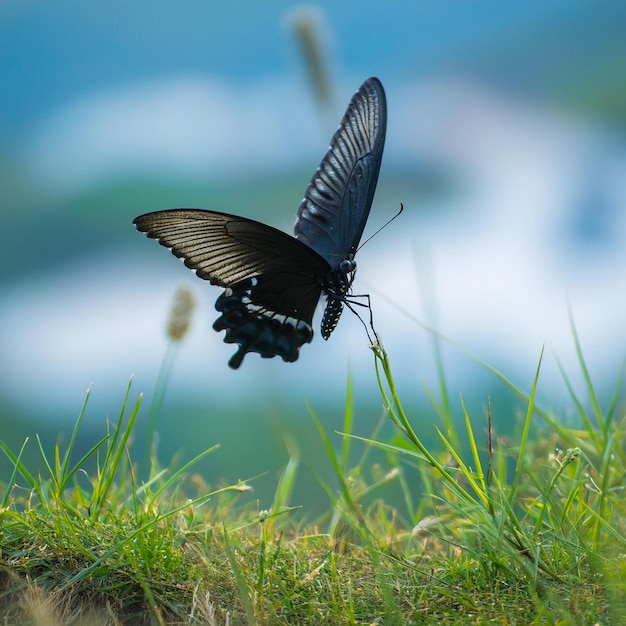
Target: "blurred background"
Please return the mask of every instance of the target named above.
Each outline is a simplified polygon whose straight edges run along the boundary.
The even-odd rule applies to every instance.
[[[91,447],[107,416],[117,421],[127,382],[133,373],[131,398],[145,394],[138,433],[143,431],[158,373],[169,349],[171,370],[157,425],[164,463],[177,453],[187,458],[218,442],[223,446],[199,467],[208,481],[251,479],[261,506],[269,506],[278,473],[292,451],[314,466],[327,465],[306,405],[307,401],[331,432],[341,429],[348,377],[353,379],[356,432],[367,437],[382,414],[371,352],[360,320],[346,311],[328,343],[316,336],[294,365],[249,355],[238,372],[225,364],[233,351],[212,328],[219,289],[199,280],[167,251],[133,230],[132,219],[143,212],[179,207],[205,208],[246,215],[292,232],[295,211],[353,92],[369,76],[379,76],[388,95],[388,134],[379,183],[364,239],[392,217],[403,202],[406,211],[359,251],[355,293],[371,293],[376,325],[390,356],[399,390],[417,430],[429,441],[439,420],[426,390],[439,387],[432,328],[450,341],[439,344],[453,412],[461,418],[461,393],[480,433],[489,396],[496,427],[511,434],[519,405],[501,383],[467,354],[482,358],[524,390],[530,389],[542,347],[546,347],[538,399],[565,420],[575,414],[557,365],[560,361],[578,391],[583,393],[568,311],[572,313],[593,380],[604,403],[609,402],[624,362],[626,335],[626,7],[623,3],[378,2],[297,4],[292,2],[255,3],[73,2],[35,1],[0,4],[0,169],[2,244],[0,248],[0,426],[2,439],[17,450],[24,438],[39,433],[46,443],[66,440],[91,384],[82,445]],[[197,303],[193,327],[174,352],[164,329],[179,285],[192,289]],[[315,500],[314,479],[303,475],[297,504]]]

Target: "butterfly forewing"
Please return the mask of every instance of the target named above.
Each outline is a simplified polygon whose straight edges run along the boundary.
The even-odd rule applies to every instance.
[[[314,251],[288,234],[256,221],[223,213],[191,209],[179,209],[151,213],[140,216],[133,221],[137,228],[169,249],[200,277],[227,289],[216,303],[216,307],[222,314],[214,324],[215,330],[226,330],[225,342],[240,344],[240,348],[230,362],[231,367],[238,368],[246,352],[253,351],[264,357],[280,356],[287,361],[297,360],[299,348],[313,338],[312,319],[324,283],[330,269],[326,261]]]
[[[319,255],[284,232],[262,223],[242,217],[218,212],[195,209],[175,209],[144,214],[135,219],[134,224],[138,229],[168,248],[200,277],[222,287],[227,287],[241,280],[262,274],[283,273],[299,276],[316,276],[321,282],[328,268]]]
[[[308,186],[303,200],[298,210],[295,231],[295,237],[317,251],[334,268],[344,259],[353,257],[360,241],[371,206],[378,178],[386,134],[386,101],[383,87],[377,78],[369,78],[354,95],[340,124],[331,141],[329,149]]]

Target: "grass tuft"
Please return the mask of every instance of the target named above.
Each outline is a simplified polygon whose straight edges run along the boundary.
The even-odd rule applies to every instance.
[[[332,481],[317,477],[328,499],[327,513],[311,521],[297,505],[295,485],[302,468],[294,442],[290,459],[278,481],[271,510],[258,511],[246,483],[209,487],[193,473],[195,463],[218,448],[214,445],[179,467],[160,467],[153,449],[150,470],[142,481],[130,445],[141,408],[141,395],[132,403],[129,383],[117,422],[80,457],[76,452],[89,391],[66,448],[55,446],[52,455],[37,437],[42,470],[36,471],[23,462],[26,441],[16,453],[1,441],[0,447],[12,464],[0,501],[0,614],[5,624],[433,624],[618,624],[626,622],[626,501],[624,497],[626,417],[619,409],[619,382],[605,411],[595,391],[572,323],[586,397],[578,397],[561,363],[560,367],[581,423],[574,428],[536,404],[543,351],[527,393],[487,366],[526,406],[515,442],[500,435],[492,426],[489,403],[486,416],[473,417],[462,399],[452,402],[442,366],[438,370],[440,399],[428,389],[438,419],[436,443],[427,445],[418,434],[416,419],[405,410],[394,380],[390,360],[381,343],[374,347],[374,364],[383,407],[382,419],[369,437],[356,436],[352,381],[348,380],[341,438],[325,430],[313,407],[309,408],[332,470]],[[391,422],[395,432],[385,440],[381,435],[384,423]],[[477,434],[487,423],[487,439]]]

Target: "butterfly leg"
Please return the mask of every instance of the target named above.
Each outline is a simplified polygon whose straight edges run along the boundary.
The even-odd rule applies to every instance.
[[[352,295],[350,299],[346,298],[343,302],[359,319],[365,328],[368,339],[372,345],[382,345],[380,338],[374,327],[373,316],[373,311],[369,294]],[[358,306],[367,308],[369,311],[369,327],[371,330],[375,339],[373,340],[366,323],[353,306]],[[366,303],[355,300],[355,298],[362,298],[366,300]]]

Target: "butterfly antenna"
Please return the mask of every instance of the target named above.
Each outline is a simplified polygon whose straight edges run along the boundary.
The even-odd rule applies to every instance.
[[[403,203],[401,203],[399,211],[382,226],[369,237],[362,243],[360,245],[357,250],[361,250],[362,247],[372,239],[392,222],[398,217],[400,216],[404,209]]]

